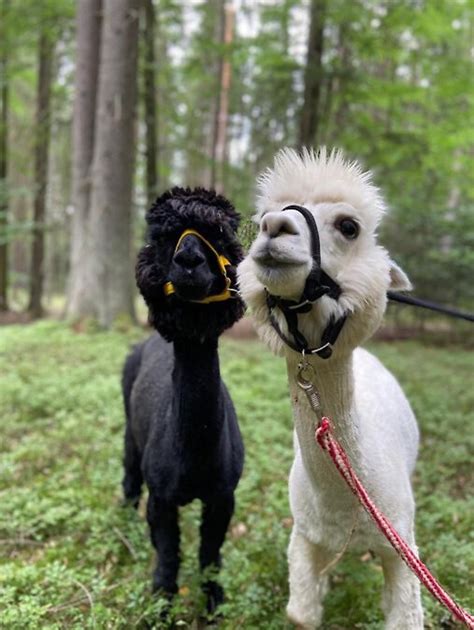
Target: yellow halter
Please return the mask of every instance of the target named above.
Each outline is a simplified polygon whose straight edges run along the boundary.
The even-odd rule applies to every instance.
[[[225,280],[225,287],[222,292],[207,297],[201,300],[189,300],[189,301],[202,304],[206,304],[224,301],[232,297],[230,290],[231,279],[227,275],[226,267],[231,265],[230,261],[224,256],[218,253],[211,243],[195,230],[187,229],[181,234],[174,251],[177,251],[181,243],[186,236],[192,235],[196,236],[204,242],[209,249],[213,252],[216,257],[219,268]],[[172,282],[168,281],[164,285],[163,289],[166,296],[168,296],[176,292]]]

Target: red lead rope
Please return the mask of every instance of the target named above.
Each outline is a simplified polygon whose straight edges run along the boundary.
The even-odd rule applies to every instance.
[[[315,433],[316,440],[323,450],[327,452],[333,461],[342,477],[394,549],[418,578],[435,598],[451,612],[455,619],[463,623],[469,628],[474,629],[474,617],[458,605],[444,589],[423,563],[400,536],[388,519],[376,506],[355,473],[350,463],[346,452],[333,435],[330,421],[327,417],[323,417]]]

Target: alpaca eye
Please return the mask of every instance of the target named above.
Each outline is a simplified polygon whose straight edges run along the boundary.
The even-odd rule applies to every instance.
[[[354,240],[359,234],[360,229],[358,224],[355,220],[348,218],[344,218],[339,220],[338,220],[336,224],[336,228],[342,233],[344,237],[350,240]]]

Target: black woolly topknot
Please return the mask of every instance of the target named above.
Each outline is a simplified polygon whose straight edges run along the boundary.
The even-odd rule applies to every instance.
[[[236,210],[229,200],[215,191],[198,187],[193,189],[189,188],[174,187],[158,197],[147,213],[146,218],[149,227],[158,226],[161,232],[174,229],[177,219],[187,223],[184,228],[202,226],[209,226],[227,223],[231,230],[236,232],[239,226],[240,218]]]
[[[226,269],[232,287],[236,287],[236,267],[243,257],[243,251],[236,234],[240,218],[230,201],[212,190],[175,187],[158,197],[146,214],[148,229],[147,243],[139,253],[136,269],[137,284],[149,308],[149,321],[167,341],[183,340],[204,341],[205,339],[216,338],[243,315],[245,308],[241,299],[237,296],[225,301],[208,304],[199,304],[181,301],[176,295],[164,296],[163,286],[168,280],[169,269],[176,244],[182,232],[187,229],[194,229],[207,239],[219,253],[224,255],[232,265]]]

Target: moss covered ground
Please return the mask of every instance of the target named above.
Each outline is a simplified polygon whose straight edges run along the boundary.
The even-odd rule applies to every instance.
[[[143,330],[78,333],[59,322],[44,321],[33,325],[0,328],[0,627],[9,629],[66,628],[160,628],[157,620],[162,603],[150,595],[150,573],[154,561],[143,512],[120,508],[120,493],[123,416],[118,374],[128,347],[146,334]],[[237,508],[225,546],[222,578],[227,594],[218,627],[273,630],[288,628],[283,615],[287,596],[286,548],[291,526],[286,483],[292,456],[292,428],[284,362],[271,356],[259,342],[224,339],[221,344],[222,370],[236,404],[246,445],[246,468],[237,493]],[[472,453],[474,448],[472,355],[456,347],[436,348],[414,342],[374,343],[370,348],[393,370],[402,383],[417,414],[422,432],[422,445],[414,482],[418,506],[417,533],[421,554],[440,580],[463,604],[474,608],[471,586],[474,563],[474,513]],[[326,600],[325,629],[383,628],[379,605],[382,576],[378,560],[348,556],[334,569],[331,591]],[[175,606],[177,627],[197,627],[200,602],[196,560],[199,505],[193,504],[182,510],[183,562],[180,577],[181,590]],[[425,594],[426,628],[451,628],[446,613]]]

